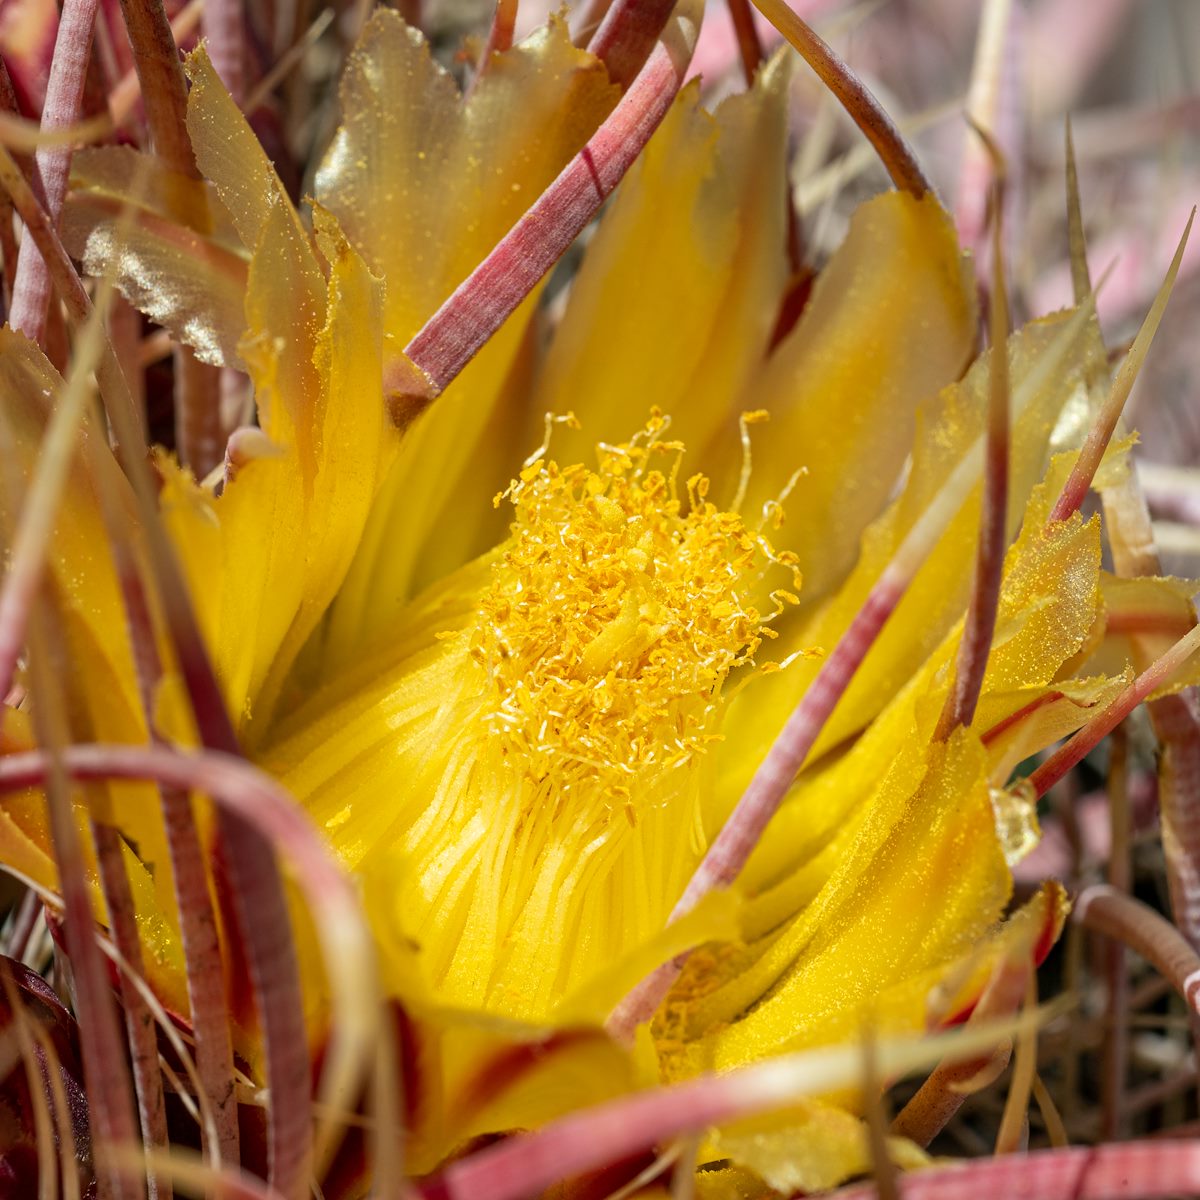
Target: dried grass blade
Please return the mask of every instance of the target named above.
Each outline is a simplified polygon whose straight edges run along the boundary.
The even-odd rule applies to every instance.
[[[1012,1076],[996,1140],[995,1154],[1011,1154],[1022,1148],[1022,1141],[1027,1139],[1028,1108],[1036,1075],[1037,1057],[1036,1029],[1026,1027],[1018,1037]],[[1026,983],[1026,1009],[1036,1008],[1037,994],[1036,974],[1030,971]]]
[[[1070,1144],[1065,1124],[1051,1094],[1039,1074],[1035,1074],[1033,1082],[1033,1096],[1038,1105],[1052,1148],[1060,1149],[1065,1148]]]
[[[57,1128],[63,1131],[59,1148],[60,1176],[64,1200],[81,1200],[80,1180],[78,1171],[79,1149],[72,1126],[73,1111],[62,1081],[61,1061],[58,1056],[52,1040],[45,1030],[34,1024],[32,1032],[44,1061],[48,1064],[49,1085]]]
[[[326,7],[315,19],[301,38],[291,44],[270,69],[256,84],[245,100],[242,111],[250,116],[262,104],[295,66],[302,61],[334,20],[335,10]]]
[[[207,1143],[212,1146],[216,1141],[216,1127],[212,1107],[202,1085],[195,1061],[176,1026],[142,975],[136,972],[113,942],[98,932],[97,937],[98,944],[119,972],[122,982],[138,995],[143,1006],[180,1063],[196,1097],[195,1102],[180,1086],[180,1081],[176,1073],[167,1066],[161,1055],[158,1060],[160,1069],[167,1083],[174,1086],[182,1101],[199,1126]],[[236,1089],[231,1082],[236,1080],[236,1072],[231,1071],[224,1084],[235,1095]],[[212,1154],[213,1166],[221,1165]]]
[[[268,1184],[242,1171],[234,1169],[215,1169],[196,1157],[175,1149],[168,1155],[156,1154],[151,1159],[153,1167],[162,1174],[171,1178],[180,1190],[198,1198],[217,1197],[221,1200],[286,1200],[286,1196]],[[139,1159],[133,1155],[116,1148],[103,1148],[97,1156],[112,1169],[128,1176],[137,1173],[141,1166]]]
[[[42,903],[35,891],[28,888],[11,915],[8,931],[5,938],[0,945],[0,953],[19,962],[23,960],[26,953],[42,912]]]

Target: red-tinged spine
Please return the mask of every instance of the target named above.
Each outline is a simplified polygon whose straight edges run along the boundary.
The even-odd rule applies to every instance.
[[[92,832],[111,936],[129,970],[120,972],[119,987],[143,1144],[150,1153],[166,1154],[168,1146],[167,1124],[162,1078],[158,1058],[158,1040],[153,1015],[132,979],[145,977],[142,946],[135,916],[132,894],[124,861],[124,842],[118,830],[107,822],[93,818]],[[166,1176],[152,1162],[146,1170],[151,1200],[170,1200],[172,1189]]]
[[[985,676],[998,610],[1007,538],[1010,444],[1010,383],[1008,361],[1009,314],[1003,252],[1003,212],[1006,190],[1004,161],[998,147],[982,129],[979,134],[990,154],[995,175],[991,189],[992,239],[994,278],[990,312],[989,394],[980,525],[972,593],[956,660],[954,678],[934,736],[943,741],[956,727],[972,723]]]
[[[187,99],[186,85],[177,46],[161,0],[120,0],[133,53],[151,139],[156,154],[169,168],[190,178],[199,179],[186,123]],[[176,445],[182,462],[202,479],[223,459],[224,441],[220,412],[219,369],[198,361],[189,347],[177,346],[174,353]],[[242,80],[234,65],[240,43],[229,44],[237,35],[228,27],[241,25],[240,0],[214,0],[205,7],[204,21],[216,27],[219,36],[210,42],[210,52],[223,54],[223,69],[238,78],[225,81],[236,99],[240,98]],[[201,204],[196,211],[179,212],[176,216],[202,233],[211,227],[210,216]]]
[[[823,39],[782,0],[752,0],[755,6],[805,60],[854,121],[875,150],[896,187],[919,199],[932,191],[932,186],[907,142],[881,104],[845,62],[840,59]]]
[[[343,875],[321,838],[292,797],[269,777],[242,758],[214,751],[185,752],[162,746],[111,745],[78,743],[64,748],[59,758],[66,773],[76,781],[105,780],[156,781],[166,786],[207,794],[224,810],[240,817],[289,856],[303,888],[320,908],[338,908],[340,916],[359,913],[354,885]],[[41,751],[29,751],[0,757],[0,793],[45,785],[51,768],[51,756]]]
[[[990,1054],[965,1061],[947,1061],[939,1064],[892,1122],[891,1133],[926,1147],[958,1111],[971,1093],[978,1089],[969,1085],[985,1072],[993,1079],[1005,1069],[1011,1055],[1011,1041],[1003,1038]],[[966,1023],[977,1025],[989,1020],[1006,1018],[1015,1014],[1022,1000],[1033,964],[1030,955],[1006,956],[996,967],[984,993],[968,1018]]]
[[[78,121],[90,54],[97,0],[66,0],[61,14],[42,116],[42,129],[49,130],[70,126]],[[52,280],[39,246],[31,239],[25,239],[20,246],[9,325],[41,343],[44,335]],[[68,146],[46,146],[37,151],[35,160],[51,225],[56,226],[65,196],[72,152]]]
[[[240,1140],[235,1089],[229,1085],[235,1073],[219,936],[203,846],[197,829],[190,796],[185,789],[160,786],[160,797],[183,947],[196,1069],[211,1109],[217,1145],[203,1147],[224,1165],[237,1165],[240,1160]],[[140,575],[125,544],[114,537],[113,543],[143,712],[155,744],[162,744],[153,726],[153,703],[162,675],[156,637]],[[208,1126],[201,1124],[202,1137],[208,1139]]]
[[[1106,884],[1092,886],[1081,894],[1075,905],[1073,919],[1084,927],[1118,941],[1150,962],[1185,1001],[1191,1013],[1200,1015],[1200,957],[1172,923],[1145,903]]]
[[[1158,794],[1162,817],[1162,839],[1168,866],[1168,881],[1174,918],[1191,945],[1200,952],[1200,720],[1197,716],[1193,694],[1161,697],[1148,705],[1153,727],[1161,745]]]
[[[229,1085],[233,1077],[233,1056],[219,935],[204,864],[207,856],[201,843],[188,793],[180,788],[161,787],[161,799],[165,832],[171,857],[175,893],[183,947],[197,1071],[211,1107],[217,1142],[211,1149],[226,1166],[240,1162],[240,1137],[238,1123],[236,1089]]]
[[[1065,1148],[999,1157],[935,1168],[902,1178],[898,1191],[903,1200],[977,1200],[981,1197],[1019,1197],[1023,1200],[1164,1200],[1178,1196],[1195,1194],[1200,1185],[1200,1143],[1193,1141],[1148,1140],[1122,1144]],[[875,1200],[877,1193],[873,1185],[863,1184],[833,1192],[829,1200]]]
[[[263,830],[254,817],[236,806],[225,805],[218,812],[218,826],[231,879],[238,929],[246,950],[263,1038],[270,1100],[268,1111],[268,1150],[270,1182],[289,1198],[303,1194],[312,1157],[312,1127],[309,1115],[310,1065],[298,964],[281,872],[274,850],[279,840]],[[190,597],[166,535],[151,509],[146,526],[173,647],[203,745],[240,763],[239,745],[194,615]],[[210,789],[188,781],[187,772],[161,781],[170,786],[212,794]]]
[[[825,725],[903,595],[912,576],[886,569],[808,690],[756,772],[733,817],[714,842],[673,914],[676,919],[696,906],[700,898],[715,887],[728,887],[736,878],[791,785]]]
[[[758,69],[764,60],[764,52],[761,40],[754,22],[753,10],[748,0],[728,0],[729,15],[735,31],[744,78],[748,86],[752,85]]]
[[[321,838],[291,797],[266,775],[237,756],[210,750],[189,755],[161,746],[77,745],[65,747],[56,759],[39,751],[0,757],[0,791],[44,786],[55,761],[75,781],[120,779],[154,781],[166,788],[206,794],[214,801],[226,827],[237,821],[238,837],[228,842],[232,855],[248,845],[278,848],[291,862],[322,937],[330,987],[339,998],[338,1010],[355,1017],[368,1004],[374,1012],[374,958],[354,888],[331,858]],[[288,1029],[287,1006],[300,1004],[294,950],[286,908],[281,925],[273,911],[282,897],[275,854],[270,855],[273,872],[256,879],[237,878],[235,891],[241,917],[250,927],[245,930],[261,1019],[275,1022],[276,1032]],[[284,1092],[272,1094],[272,1111],[279,1114],[274,1132],[282,1155],[274,1161],[276,1190],[293,1199],[307,1183],[311,1126],[306,1031],[301,1014],[292,1047],[276,1048],[275,1067],[268,1062],[268,1087],[283,1086]],[[363,1056],[376,1031],[360,1023],[346,1035],[352,1055]],[[281,1099],[302,1095],[298,1113],[281,1109]],[[291,1119],[304,1123],[303,1142],[289,1132]],[[292,1179],[289,1190],[281,1186],[285,1173]],[[306,1147],[303,1160],[295,1154],[299,1145]],[[302,1079],[290,1077],[302,1068]],[[363,988],[373,997],[364,1001]]]
[[[518,10],[518,0],[497,0],[492,22],[487,40],[477,62],[476,69],[464,98],[464,102],[468,101],[486,72],[494,54],[505,52],[512,47]]]
[[[18,247],[13,220],[14,211],[11,199],[6,192],[0,198],[0,256],[3,260],[2,293],[5,314],[11,311],[14,289]],[[0,112],[19,119],[20,111],[7,66],[0,57]]]
[[[542,1193],[550,1185],[625,1158],[684,1133],[777,1106],[781,1102],[774,1089],[756,1087],[757,1070],[751,1069],[723,1076],[701,1078],[676,1087],[645,1092],[563,1118],[538,1133],[504,1141],[449,1166],[438,1176],[414,1189],[422,1200],[519,1200]]]
[[[616,0],[607,11],[588,47],[589,51],[604,62],[611,79],[624,89],[632,84],[647,61],[675,6],[675,0]]]

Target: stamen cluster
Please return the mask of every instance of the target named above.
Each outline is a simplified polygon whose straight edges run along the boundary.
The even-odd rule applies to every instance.
[[[508,498],[516,510],[511,541],[480,604],[469,652],[487,675],[486,721],[520,757],[535,780],[554,771],[562,789],[597,775],[624,792],[635,777],[681,765],[717,738],[713,718],[729,673],[750,663],[767,629],[759,611],[747,598],[772,553],[762,536],[747,530],[740,517],[707,502],[708,480],[699,474],[686,481],[686,503],[676,491],[683,446],[656,438],[665,424],[657,417],[630,443],[600,447],[598,470],[535,459],[497,500]],[[668,471],[650,468],[653,459],[675,458]]]

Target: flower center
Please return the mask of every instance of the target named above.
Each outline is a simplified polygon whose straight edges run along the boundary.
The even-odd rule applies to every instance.
[[[554,774],[559,790],[575,790],[587,780],[603,780],[608,787],[627,793],[633,781],[685,763],[717,736],[712,727],[726,677],[753,657],[763,634],[760,614],[747,600],[751,583],[766,562],[762,540],[748,531],[738,516],[720,511],[705,499],[707,481],[700,475],[687,481],[687,511],[675,488],[681,445],[655,440],[653,421],[643,437],[623,446],[602,448],[598,471],[534,460],[504,494],[516,508],[512,539],[479,606],[477,623],[469,636],[470,655],[487,676],[486,722],[534,781]],[[671,473],[650,466],[658,459],[674,459]]]

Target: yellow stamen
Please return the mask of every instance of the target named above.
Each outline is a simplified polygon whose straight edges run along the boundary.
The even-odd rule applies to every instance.
[[[481,603],[477,625],[469,634],[471,656],[484,672],[490,690],[486,719],[535,781],[553,774],[564,791],[589,777],[626,791],[630,777],[683,763],[707,743],[726,676],[751,658],[760,641],[760,613],[747,601],[748,581],[764,560],[764,546],[734,514],[722,512],[703,499],[708,482],[699,476],[688,482],[693,502],[685,513],[664,473],[648,465],[675,445],[653,441],[606,448],[598,471],[535,461],[507,490],[516,511],[512,540]]]

